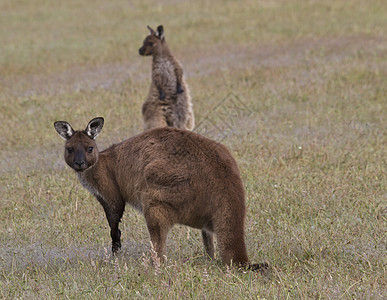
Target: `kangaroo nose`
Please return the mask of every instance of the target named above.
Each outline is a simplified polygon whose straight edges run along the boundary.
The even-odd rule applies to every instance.
[[[84,166],[85,164],[85,162],[83,161],[76,161],[74,162],[77,167],[80,168]]]
[[[139,50],[139,54],[142,55],[144,54],[144,50],[142,46]]]

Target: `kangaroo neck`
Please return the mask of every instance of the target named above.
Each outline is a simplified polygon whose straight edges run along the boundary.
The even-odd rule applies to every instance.
[[[168,47],[166,43],[164,41],[164,43],[159,51],[153,55],[153,62],[157,62],[159,59],[166,58],[170,58],[172,56]]]
[[[100,189],[101,183],[99,182],[101,178],[99,174],[99,169],[100,165],[98,160],[95,164],[82,172],[76,172],[80,181],[82,185],[86,188],[93,194],[98,197],[101,193]]]

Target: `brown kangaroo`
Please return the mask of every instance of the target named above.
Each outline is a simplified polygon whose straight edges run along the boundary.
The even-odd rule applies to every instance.
[[[152,81],[148,95],[143,105],[142,110],[144,126],[144,130],[157,127],[163,127],[167,126],[190,130],[194,129],[194,117],[189,89],[184,79],[182,66],[176,58],[171,53],[165,40],[163,25],[157,27],[157,32],[148,26],[150,33],[145,39],[142,46],[139,50],[139,54],[143,56],[152,56]]]
[[[166,241],[168,232],[174,224],[182,224],[203,230],[203,241],[206,252],[212,259],[214,255],[213,232],[216,236],[221,258],[224,264],[232,264],[257,269],[256,265],[249,266],[244,237],[245,203],[244,190],[237,164],[225,146],[190,131],[167,127],[149,130],[99,152],[95,140],[102,130],[104,119],[100,117],[91,120],[84,131],[76,131],[65,121],[54,122],[55,130],[66,140],[64,157],[67,164],[74,169],[80,181],[97,199],[103,206],[111,230],[112,250],[114,254],[121,246],[119,225],[126,202],[144,215],[151,240],[159,257],[163,258],[166,252]]]

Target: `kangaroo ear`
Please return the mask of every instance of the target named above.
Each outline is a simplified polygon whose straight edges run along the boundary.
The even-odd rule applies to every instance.
[[[156,32],[148,25],[147,24],[148,31],[149,29],[149,34],[152,35],[156,35]]]
[[[74,134],[74,130],[73,129],[69,123],[64,121],[56,121],[54,124],[54,126],[59,135],[66,140],[70,139],[73,134]]]
[[[160,25],[157,27],[157,31],[156,36],[161,40],[165,39],[164,38],[164,30],[162,25]]]
[[[102,130],[103,124],[104,124],[104,120],[102,117],[98,117],[93,119],[88,123],[88,124],[85,130],[86,134],[91,138],[94,139],[99,135]]]

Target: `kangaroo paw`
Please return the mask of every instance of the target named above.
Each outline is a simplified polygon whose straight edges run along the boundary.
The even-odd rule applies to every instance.
[[[163,90],[161,90],[160,93],[159,98],[160,100],[164,100],[166,95],[165,94]]]
[[[177,93],[180,94],[184,92],[184,90],[179,83],[178,85],[177,83]]]

